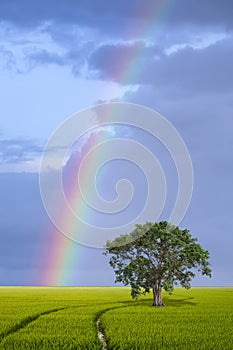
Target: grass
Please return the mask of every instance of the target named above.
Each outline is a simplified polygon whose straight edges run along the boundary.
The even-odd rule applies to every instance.
[[[97,336],[96,321],[100,317],[100,326],[106,338],[108,349],[131,350],[136,349],[187,350],[203,349],[210,350],[232,350],[232,342],[233,288],[201,288],[197,287],[187,291],[177,287],[172,297],[164,293],[164,300],[166,307],[156,308],[151,306],[151,296],[147,296],[135,301],[130,299],[129,288],[113,287],[15,287],[0,287],[0,349],[90,349],[96,350],[103,348]]]

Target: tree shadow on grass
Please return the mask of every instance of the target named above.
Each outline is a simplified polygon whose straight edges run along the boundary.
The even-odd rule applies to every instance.
[[[174,307],[195,306],[198,304],[197,303],[193,301],[193,297],[188,297],[180,299],[175,298],[173,299],[166,297],[163,298],[163,300],[166,308],[167,307]],[[135,307],[140,306],[151,307],[152,305],[152,299],[146,299],[142,300],[138,299],[140,300],[122,301],[116,302],[116,304],[122,304],[127,307],[127,306],[130,307],[134,306]]]
[[[193,301],[193,297],[189,297],[180,299],[170,299],[165,297],[164,299],[163,299],[166,306],[178,307],[189,306],[196,306],[197,304],[197,303]]]

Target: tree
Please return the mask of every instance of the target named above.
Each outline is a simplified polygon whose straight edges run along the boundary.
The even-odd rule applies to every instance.
[[[141,294],[147,294],[152,288],[153,294],[153,306],[163,306],[162,295],[162,289],[171,294],[175,285],[179,284],[188,290],[191,286],[191,281],[195,275],[193,270],[196,269],[204,275],[211,277],[211,270],[209,267],[209,252],[201,247],[197,242],[197,238],[193,238],[187,229],[183,230],[164,221],[157,223],[147,223],[144,225],[137,225],[134,231],[129,234],[121,235],[112,241],[107,241],[104,254],[110,256],[109,264],[114,270],[116,277],[115,282],[121,282],[125,285],[131,285],[131,297],[136,298]]]

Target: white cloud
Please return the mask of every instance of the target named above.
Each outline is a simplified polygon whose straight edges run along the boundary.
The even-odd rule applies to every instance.
[[[227,38],[230,36],[224,32],[216,32],[218,33],[212,32],[208,32],[201,35],[196,35],[196,34],[190,37],[189,40],[185,41],[182,43],[175,43],[166,48],[164,51],[166,55],[169,55],[185,48],[190,47],[194,49],[202,49],[206,48],[211,45],[216,44],[217,42]]]

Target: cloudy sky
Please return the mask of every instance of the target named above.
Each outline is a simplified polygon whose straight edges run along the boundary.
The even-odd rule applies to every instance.
[[[150,0],[146,1],[138,0],[107,2],[103,0],[65,1],[0,0],[0,179],[0,285],[112,285],[114,278],[101,249],[87,247],[73,242],[59,233],[50,221],[42,202],[39,183],[40,161],[44,147],[54,130],[71,115],[91,106],[111,101],[136,103],[156,110],[170,121],[184,139],[192,160],[194,175],[194,188],[191,204],[180,226],[189,229],[210,252],[213,271],[213,279],[196,277],[194,285],[232,285],[232,185],[233,167],[232,163],[233,93],[233,3],[228,0]],[[98,133],[99,139],[129,138],[141,142],[151,149],[156,149],[168,183],[168,196],[174,197],[176,184],[174,166],[168,166],[169,158],[157,142],[154,147],[149,135],[119,126],[114,130],[107,127],[81,140],[68,158],[67,165],[82,158],[82,152]],[[108,201],[114,199],[116,182],[127,174],[137,189],[143,188],[143,177],[140,170],[128,169],[129,164],[117,160],[102,176],[101,193]],[[125,216],[134,216],[138,209],[140,200],[144,200],[144,189],[135,191],[134,202]],[[172,197],[160,218],[168,220]],[[110,217],[102,217],[103,223]]]

